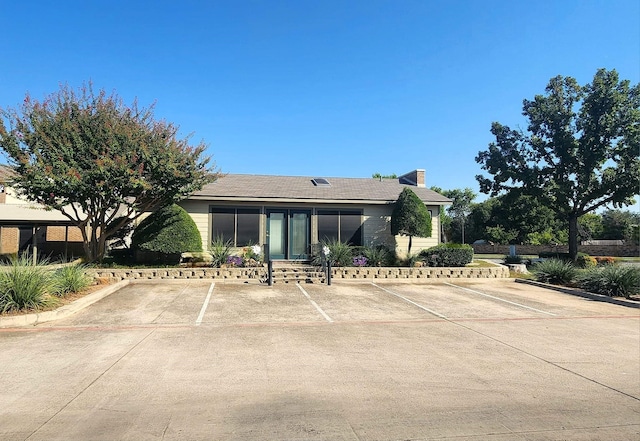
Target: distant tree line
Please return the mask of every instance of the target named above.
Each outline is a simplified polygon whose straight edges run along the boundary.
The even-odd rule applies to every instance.
[[[489,198],[481,202],[473,202],[476,196],[470,189],[443,190],[437,187],[430,188],[450,198],[455,202],[441,213],[442,234],[446,241],[462,243],[464,234],[464,243],[472,243],[478,239],[498,244],[529,244],[533,245],[568,244],[568,225],[566,220],[536,198],[531,196],[507,194]],[[601,212],[589,213],[580,217],[578,224],[578,232],[579,240],[623,240],[628,243],[638,243],[640,238],[640,213],[627,210],[609,209]],[[464,201],[456,203],[456,195],[461,196]]]

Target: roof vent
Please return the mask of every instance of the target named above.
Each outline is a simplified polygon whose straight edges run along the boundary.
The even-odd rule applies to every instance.
[[[323,178],[316,178],[312,179],[312,181],[313,184],[318,187],[327,187],[331,186],[330,182],[327,179]]]

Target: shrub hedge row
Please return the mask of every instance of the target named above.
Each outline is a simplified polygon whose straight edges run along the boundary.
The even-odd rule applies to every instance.
[[[442,244],[437,246],[424,250],[419,253],[420,258],[429,266],[434,267],[462,267],[473,261],[473,249],[470,245],[464,244]]]

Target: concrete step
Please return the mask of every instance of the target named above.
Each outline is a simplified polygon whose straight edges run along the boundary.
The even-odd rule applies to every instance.
[[[309,265],[299,265],[291,265],[277,266],[273,268],[273,279],[274,283],[280,282],[283,283],[294,283],[298,282],[311,283],[324,283],[327,275],[317,267]]]

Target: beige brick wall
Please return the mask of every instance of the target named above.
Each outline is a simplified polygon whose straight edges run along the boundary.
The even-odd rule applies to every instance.
[[[19,249],[19,229],[16,227],[0,226],[0,254],[10,254],[17,253]]]
[[[83,242],[81,231],[78,227],[72,226],[67,227],[65,226],[47,226],[46,229],[46,240],[49,242],[64,242],[66,238],[67,242]],[[68,234],[66,231],[68,227]]]

